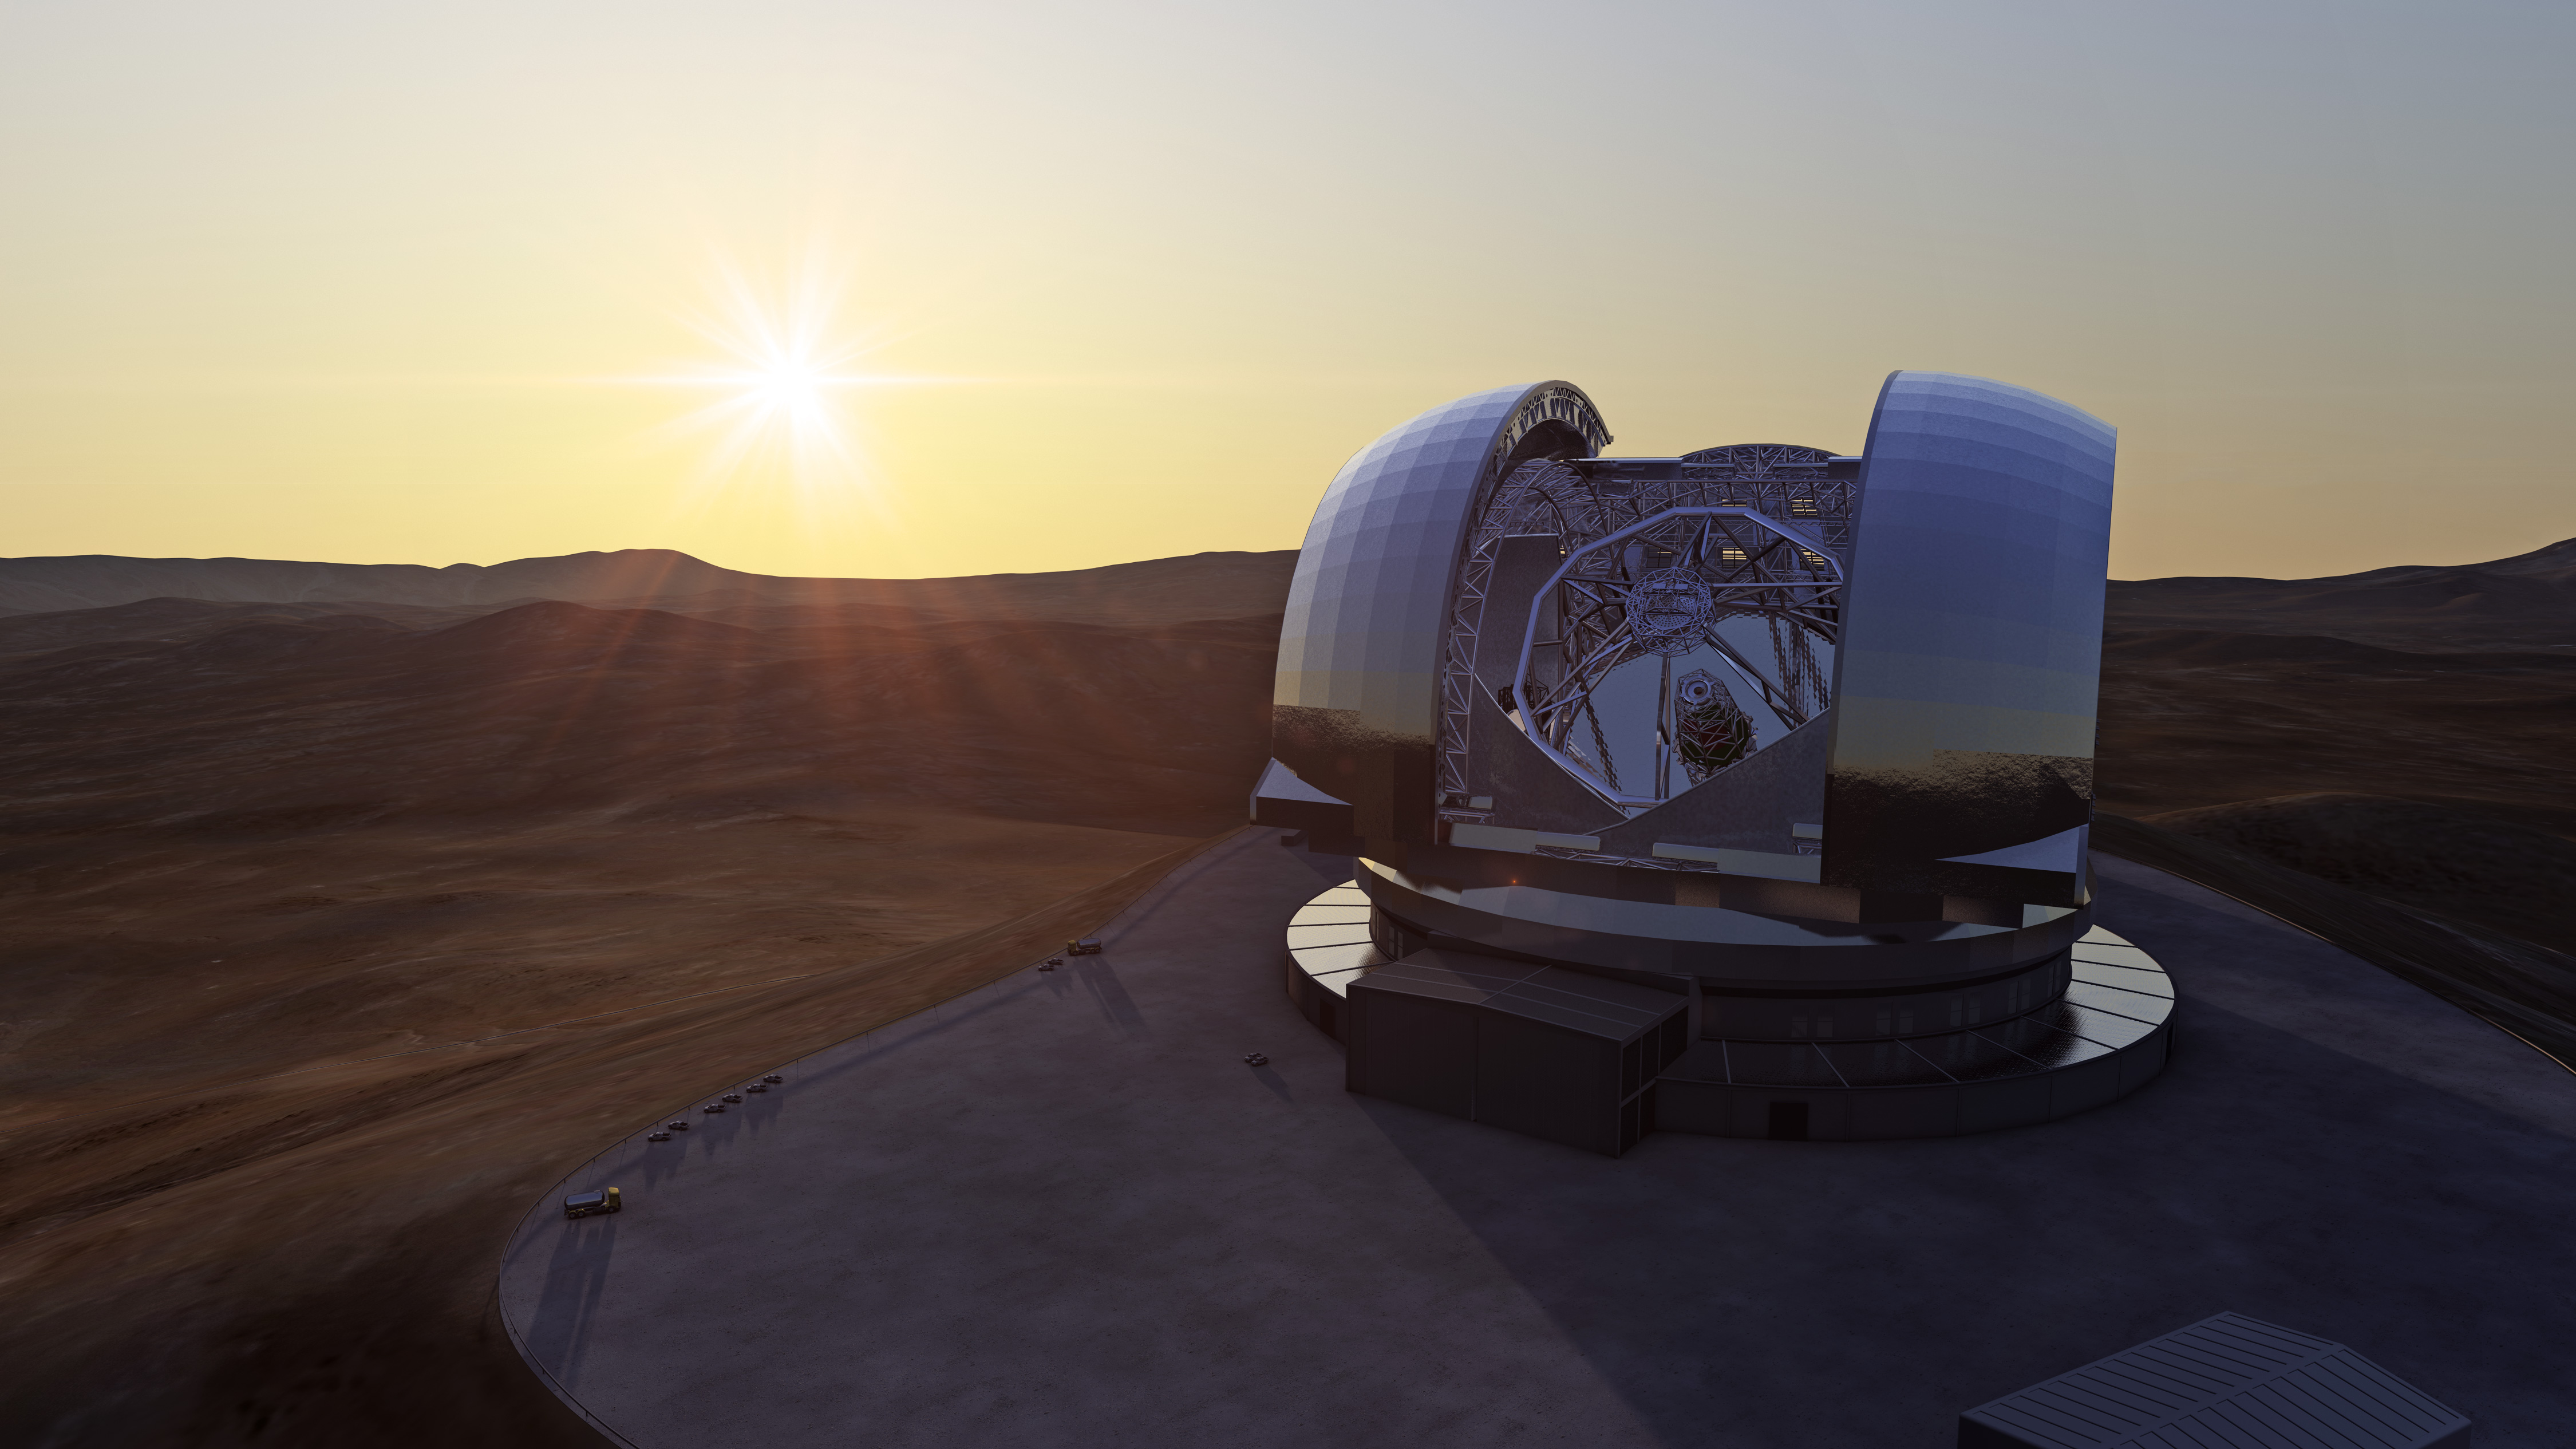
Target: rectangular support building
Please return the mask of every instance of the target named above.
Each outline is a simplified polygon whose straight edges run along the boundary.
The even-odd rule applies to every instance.
[[[1426,949],[1351,982],[1346,1085],[1350,1090],[1501,1127],[1616,1157],[1653,1128],[1653,1081],[1689,1044],[1688,995],[1562,969],[1455,951]]]

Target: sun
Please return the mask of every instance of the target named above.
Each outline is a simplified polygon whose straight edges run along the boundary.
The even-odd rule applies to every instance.
[[[859,396],[869,390],[924,380],[863,370],[863,360],[885,343],[881,333],[853,323],[843,305],[845,269],[832,264],[825,249],[818,247],[769,286],[726,257],[715,259],[709,305],[680,314],[714,354],[697,365],[639,381],[696,392],[705,400],[655,432],[665,441],[689,443],[699,449],[702,481],[717,485],[783,481],[810,501],[866,495],[874,483],[860,439]]]
[[[806,413],[823,407],[830,375],[812,367],[790,362],[777,365],[753,376],[747,387],[748,397],[765,410],[795,414]]]

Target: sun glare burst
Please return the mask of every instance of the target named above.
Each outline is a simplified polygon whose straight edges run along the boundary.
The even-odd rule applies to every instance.
[[[844,270],[828,265],[819,247],[779,285],[765,289],[739,266],[721,258],[716,265],[711,305],[682,317],[720,356],[708,365],[639,381],[699,392],[707,401],[657,430],[661,439],[700,447],[702,480],[711,485],[773,481],[789,483],[804,502],[865,501],[874,489],[855,401],[862,391],[926,380],[862,371],[858,365],[886,339],[848,323],[842,307]]]

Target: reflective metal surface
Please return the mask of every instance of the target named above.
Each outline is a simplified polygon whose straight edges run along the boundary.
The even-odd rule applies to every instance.
[[[1698,1044],[1673,1072],[1692,1080],[1739,1087],[1842,1088],[1947,1085],[2034,1076],[2096,1060],[2138,1046],[2168,1023],[2174,1002],[2169,978],[2147,952],[2096,926],[2072,947],[2071,978],[2063,996],[1999,1021],[1965,1030],[1886,1036],[1883,1029],[1896,1023],[1895,1009],[1854,1011],[1847,1002],[1818,1001],[1792,1030],[1832,1032],[1837,1010],[1846,1030],[1841,1038],[1795,1041],[1712,1038]],[[1326,890],[1293,916],[1286,933],[1293,969],[1336,996],[1347,995],[1351,979],[1392,963],[1370,940],[1366,897],[1355,881]],[[1925,1025],[1942,995],[1925,993]]]
[[[1274,696],[1274,755],[1310,784],[1352,804],[1359,833],[1375,838],[1429,840],[1435,793],[1433,746],[1444,710],[1465,710],[1468,699],[1443,696],[1442,663],[1463,541],[1486,493],[1530,457],[1587,457],[1610,440],[1606,426],[1588,398],[1568,383],[1548,382],[1496,389],[1443,404],[1391,430],[1352,458],[1327,488],[1304,540],[1286,606]]]
[[[1851,496],[1849,482],[1827,478],[1830,454],[1807,448],[1752,444],[1661,460],[1606,459],[1529,462],[1500,482],[1468,535],[1444,658],[1443,695],[1461,701],[1442,715],[1443,818],[1480,824],[1493,814],[1469,803],[1480,790],[1469,769],[1480,712],[1464,703],[1478,691],[1491,696],[1518,730],[1606,806],[1632,815],[1699,784],[1820,713],[1829,699]]]
[[[1293,997],[1302,981],[1338,997],[1347,995],[1351,978],[1388,964],[1391,960],[1373,944],[1370,929],[1371,906],[1368,897],[1351,881],[1322,892],[1293,915],[1285,932]]]
[[[1355,857],[1373,916],[1349,898],[1312,905],[1287,932],[1288,992],[1312,1022],[1349,1044],[1382,993],[1387,1021],[1430,1008],[1393,986],[1351,988],[1372,972],[1437,955],[1547,963],[1598,979],[1695,982],[1694,1043],[1662,1076],[1678,1130],[1849,1139],[1980,1130],[2080,1111],[2134,1089],[2162,1065],[2172,989],[2144,952],[2087,929],[2092,739],[2115,431],[2076,408],[2019,387],[1950,373],[1898,372],[1882,388],[1861,455],[1756,443],[1655,458],[1601,457],[1609,431],[1581,390],[1555,382],[1478,393],[1421,414],[1360,452],[1327,489],[1301,554],[1282,631],[1271,766],[1254,792],[1254,816]]]
[[[2080,1064],[2135,1047],[2167,1024],[2174,1003],[2169,979],[2147,952],[2096,926],[2072,948],[2072,978],[2063,997],[2000,1022],[1960,1031],[1875,1041],[1866,1038],[1794,1043],[1724,1039],[1706,1043],[1687,1063],[1695,1079],[1735,1086],[1885,1086],[1938,1085],[2036,1075]]]
[[[2090,414],[2027,389],[1952,373],[1896,372],[1883,389],[1866,444],[1839,654],[1825,833],[1825,882],[1863,888],[2075,905],[2082,891],[2081,837],[2047,864],[1972,859],[2039,843],[2088,824],[2116,431]]]

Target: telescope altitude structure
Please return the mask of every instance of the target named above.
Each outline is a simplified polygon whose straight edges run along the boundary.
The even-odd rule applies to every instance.
[[[1948,1135],[2060,1118],[2127,1094],[2162,1068],[2173,993],[2151,958],[2093,923],[2087,843],[2115,430],[2080,410],[2020,387],[1961,375],[1904,371],[1887,378],[1858,455],[1766,442],[1647,459],[1603,456],[1612,434],[1584,391],[1557,380],[1474,393],[1406,421],[1355,455],[1326,489],[1300,553],[1281,632],[1270,763],[1252,794],[1252,818],[1311,852],[1353,857],[1353,880],[1315,898],[1288,927],[1288,990],[1304,1014],[1347,1047],[1349,1088],[1616,1155],[1651,1130],[1829,1140]]]

